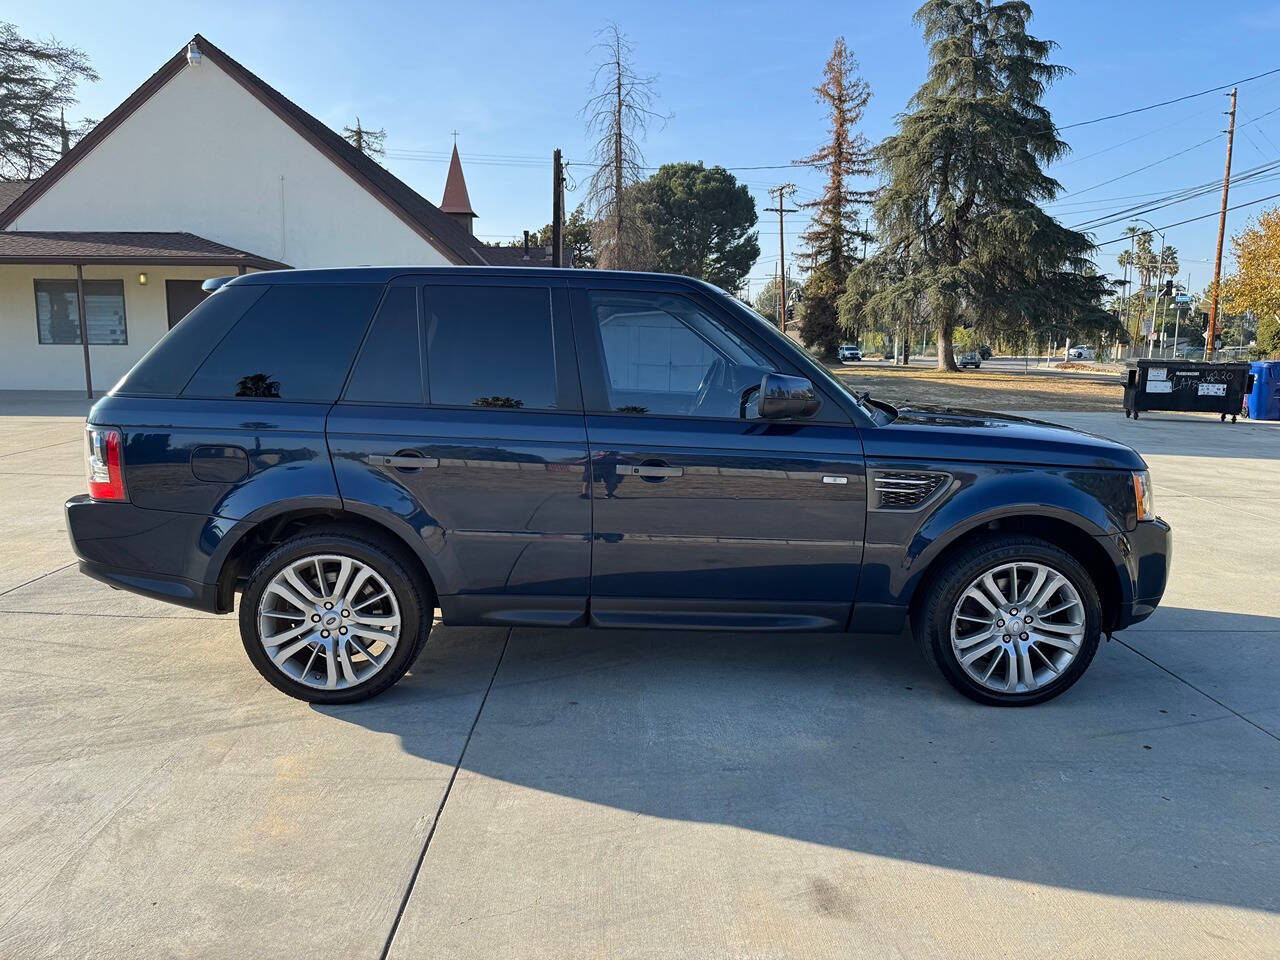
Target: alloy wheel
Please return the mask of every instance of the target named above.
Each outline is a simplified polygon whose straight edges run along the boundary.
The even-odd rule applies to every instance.
[[[282,673],[301,684],[325,690],[343,690],[363,683],[384,669],[401,637],[401,614],[396,596],[385,579],[370,565],[348,556],[326,553],[291,561],[272,578],[264,590],[257,611],[257,635],[269,658]]]
[[[1005,694],[1034,692],[1060,677],[1078,656],[1085,638],[1086,612],[1080,594],[1063,573],[1043,563],[1027,561],[1001,564],[981,574],[960,594],[951,617],[951,645],[957,661],[970,678],[988,690]]]

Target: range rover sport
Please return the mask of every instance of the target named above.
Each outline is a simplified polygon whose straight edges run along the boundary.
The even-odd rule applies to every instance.
[[[1171,547],[1169,526],[1154,515],[1147,464],[1123,444],[1034,420],[947,408],[900,409],[853,391],[746,306],[709,285],[681,277],[582,270],[381,267],[256,273],[206,284],[213,291],[92,408],[87,428],[89,492],[66,503],[67,525],[82,571],[115,587],[212,612],[238,612],[243,646],[257,669],[280,691],[313,702],[350,703],[384,691],[408,670],[426,642],[437,608],[445,624],[902,634],[908,624],[928,658],[961,693],[987,704],[1028,705],[1059,695],[1082,675],[1106,634],[1149,617],[1164,591]]]

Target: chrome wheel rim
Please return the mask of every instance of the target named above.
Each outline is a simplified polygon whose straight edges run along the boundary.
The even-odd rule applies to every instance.
[[[295,681],[317,689],[340,690],[361,684],[380,672],[391,658],[400,638],[402,620],[397,598],[385,579],[375,569],[359,560],[338,554],[315,554],[289,563],[269,581],[257,609],[258,640],[277,669]]]
[[[1078,655],[1085,638],[1086,622],[1085,608],[1078,591],[1063,573],[1045,564],[1022,561],[998,565],[978,576],[961,594],[951,617],[951,646],[964,673],[987,690],[1007,694],[1033,692],[1051,683],[1064,673]]]

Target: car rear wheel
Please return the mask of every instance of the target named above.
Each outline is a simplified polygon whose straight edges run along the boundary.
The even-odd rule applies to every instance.
[[[1073,556],[1047,541],[1027,536],[1008,536],[979,543],[948,563],[948,568],[933,579],[913,625],[925,654],[956,689],[980,703],[1007,706],[1025,706],[1043,702],[1063,693],[1079,679],[1097,652],[1101,633],[1101,607],[1098,591],[1087,571]]]
[[[286,694],[310,702],[334,704],[357,702],[382,692],[404,676],[426,643],[435,606],[421,577],[384,546],[348,533],[309,533],[290,539],[263,557],[250,576],[240,607],[240,632],[247,655],[267,681]]]

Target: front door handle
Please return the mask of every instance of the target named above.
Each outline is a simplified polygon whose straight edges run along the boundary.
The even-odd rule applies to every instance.
[[[681,477],[684,473],[683,468],[661,465],[626,465],[620,464],[616,466],[616,471],[619,476],[632,476],[654,478]]]
[[[439,459],[417,455],[396,455],[392,456],[371,454],[363,458],[369,464],[377,466],[385,466],[403,470],[410,469],[434,468],[439,466]]]

